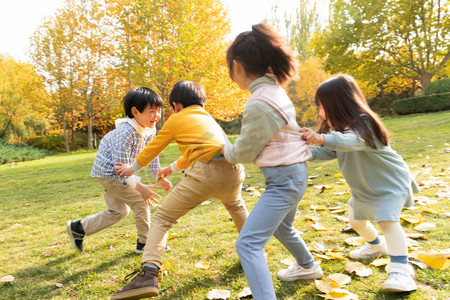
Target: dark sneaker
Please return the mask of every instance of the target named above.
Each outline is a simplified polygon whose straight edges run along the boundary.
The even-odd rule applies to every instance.
[[[144,253],[144,250],[145,244],[139,242],[139,239],[137,239],[137,243],[135,253],[142,254]],[[170,247],[166,245],[165,248],[165,252],[171,251],[170,250],[171,248]]]
[[[66,224],[66,228],[70,238],[73,246],[77,252],[83,252],[83,241],[85,234],[77,231],[76,230],[77,225],[81,226],[81,224],[77,224],[75,223],[80,221],[73,222],[69,221]]]
[[[141,243],[140,244],[139,239],[137,239],[136,251],[135,252],[139,254],[143,254],[145,245],[145,243]]]
[[[133,280],[125,286],[121,288],[115,293],[111,296],[111,300],[128,299],[138,299],[152,297],[159,295],[158,280],[158,273],[159,269],[155,267],[144,266],[141,270],[133,272],[125,277],[125,280],[129,279],[132,276],[137,273]]]

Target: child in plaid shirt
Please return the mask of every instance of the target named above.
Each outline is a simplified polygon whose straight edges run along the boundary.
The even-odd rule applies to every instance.
[[[159,120],[161,115],[162,99],[155,91],[145,87],[139,87],[127,93],[124,98],[123,103],[126,118],[116,120],[116,128],[104,136],[100,144],[91,173],[91,176],[97,179],[104,189],[104,197],[107,209],[78,221],[68,221],[66,227],[72,243],[76,251],[83,252],[83,240],[86,235],[90,235],[111,226],[128,215],[131,207],[134,213],[138,237],[136,251],[141,254],[145,245],[150,223],[150,214],[148,206],[153,206],[149,200],[157,202],[154,197],[161,197],[151,190],[156,187],[140,183],[140,177],[135,175],[121,178],[114,172],[116,162],[122,162],[133,163],[139,153],[156,135],[155,125]],[[160,168],[159,158],[157,156],[148,166],[149,171],[156,180],[157,172]],[[157,178],[158,183],[166,190],[171,188],[170,182],[163,178]]]

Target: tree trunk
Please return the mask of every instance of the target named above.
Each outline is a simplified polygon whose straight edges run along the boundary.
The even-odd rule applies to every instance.
[[[435,74],[425,73],[420,75],[419,80],[422,87],[422,91],[425,91],[426,88],[431,81],[431,80]]]
[[[93,148],[93,128],[92,123],[93,125],[92,118],[92,114],[89,110],[88,117],[88,150],[92,150]]]
[[[72,151],[76,151],[77,150],[76,139],[76,128],[75,124],[72,124],[71,130],[72,144]]]
[[[4,137],[9,126],[11,122],[12,116],[10,116],[10,119],[9,117],[8,122],[5,127],[3,131],[0,136],[0,138],[4,139]]]
[[[69,143],[67,131],[67,124],[65,116],[65,114],[63,114],[63,131],[64,139],[65,149],[68,154],[70,151],[69,147]]]

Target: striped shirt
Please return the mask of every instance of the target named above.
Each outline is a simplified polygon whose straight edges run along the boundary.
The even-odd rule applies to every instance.
[[[149,130],[144,133],[142,138],[136,130],[128,123],[123,123],[116,128],[105,135],[100,142],[99,149],[96,155],[93,167],[90,176],[97,178],[104,178],[115,179],[120,178],[122,187],[126,185],[125,180],[126,176],[122,178],[115,174],[115,165],[118,161],[131,166],[134,161],[141,150],[155,137],[156,131]],[[160,169],[159,157],[157,157],[148,165],[148,169],[154,178],[156,179],[158,170]]]

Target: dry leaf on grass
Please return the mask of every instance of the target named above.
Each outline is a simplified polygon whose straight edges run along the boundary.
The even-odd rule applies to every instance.
[[[0,277],[0,282],[12,282],[16,279],[12,276],[10,275],[6,275],[8,276],[5,276],[1,278]]]
[[[351,281],[351,277],[347,275],[340,273],[334,273],[336,274],[332,274],[327,277],[329,279],[335,283],[336,283],[338,287],[341,287],[347,284]]]
[[[310,251],[316,252],[320,252],[324,253],[328,251],[332,251],[336,252],[341,250],[341,247],[336,242],[329,240],[328,240],[324,242],[318,242],[320,243],[314,242],[310,243],[309,247]]]
[[[178,233],[174,232],[170,232],[168,235],[167,240],[168,240],[178,237]]]
[[[55,286],[59,288],[63,288],[64,287],[63,284],[59,283],[55,283]]]
[[[228,290],[224,290],[214,289],[207,293],[206,297],[211,300],[216,299],[226,299],[230,298],[231,294],[232,293]]]
[[[443,251],[435,251],[426,253],[424,252],[420,252],[418,253],[416,258],[426,264],[430,267],[434,269],[442,269],[440,270],[447,268],[450,264],[450,249]]]
[[[327,209],[325,205],[321,205],[315,206],[317,205],[311,205],[311,209],[313,209],[315,211],[323,211],[327,210]]]
[[[438,213],[442,210],[437,206],[422,206],[421,208],[423,212],[430,213]]]
[[[238,293],[237,298],[239,299],[248,298],[252,298],[252,294],[250,288],[248,287],[244,287],[246,288],[243,288],[241,292]]]
[[[315,230],[320,231],[327,231],[328,229],[324,226],[317,222],[311,225]]]
[[[414,227],[416,231],[426,232],[431,231],[435,229],[436,229],[436,225],[434,223],[424,222]]]
[[[345,243],[352,246],[359,246],[365,243],[365,242],[364,238],[360,237],[353,237],[345,239]]]
[[[324,254],[334,259],[342,260],[346,261],[348,259],[341,254],[342,253],[334,252],[327,252]]]
[[[349,300],[357,300],[359,299],[357,295],[352,293],[347,290],[343,289],[333,289],[333,290],[327,293],[324,297],[324,299],[330,299]]]
[[[195,268],[204,269],[209,269],[210,265],[210,263],[208,261],[204,260],[200,260],[195,266]]]
[[[390,263],[390,259],[388,258],[378,258],[380,259],[375,259],[375,260],[371,262],[371,265],[378,267],[383,266],[385,266]]]
[[[349,221],[350,220],[346,217],[342,216],[334,216],[336,219],[344,223],[348,223]]]
[[[407,222],[416,225],[414,224],[418,224],[426,220],[424,216],[420,214],[417,214],[413,216],[407,215],[401,215],[400,218]]]
[[[296,261],[294,257],[288,257],[290,258],[286,258],[282,260],[281,259],[281,263],[283,263],[285,265],[289,266],[295,263],[296,263]]]
[[[357,262],[348,262],[346,266],[346,271],[350,273],[350,274],[354,273],[359,276],[362,277],[367,277],[373,274],[373,271],[361,263]]]
[[[406,237],[412,239],[420,239],[429,240],[429,237],[427,235],[419,233],[406,233]]]

